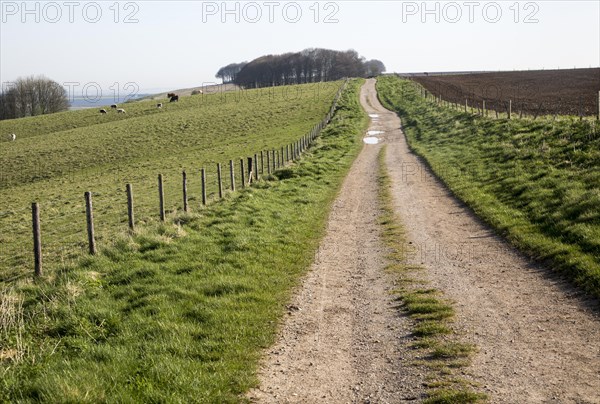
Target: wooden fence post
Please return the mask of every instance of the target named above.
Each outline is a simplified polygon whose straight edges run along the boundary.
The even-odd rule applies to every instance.
[[[202,168],[201,171],[202,192],[202,204],[205,205],[207,204],[207,189],[206,184],[206,172],[205,168]]]
[[[134,216],[133,199],[132,184],[127,184],[126,187],[127,198],[128,214],[129,229],[134,232],[135,226]]]
[[[160,219],[160,220],[164,222],[165,220],[165,216],[164,197],[163,182],[163,178],[162,174],[159,174],[158,177],[159,198]]]
[[[187,213],[189,209],[188,204],[187,182],[187,175],[185,171],[183,171],[182,174],[182,181],[183,201],[183,211]]]
[[[217,170],[218,186],[219,199],[223,198],[222,178],[222,176],[221,164],[217,163]]]
[[[600,120],[600,90],[598,93],[598,110],[597,119]]]
[[[39,278],[42,274],[42,257],[41,236],[40,221],[39,206],[37,202],[32,202],[32,219],[33,233],[34,255],[34,275]]]
[[[276,155],[275,150],[272,150],[272,170],[275,171],[276,167]]]
[[[509,100],[508,114],[508,118],[509,120],[511,119],[512,111],[512,100]]]
[[[286,163],[289,162],[289,145],[286,145]]]
[[[482,116],[487,116],[486,113],[486,103],[484,99],[482,102]]]
[[[248,185],[250,185],[252,183],[254,175],[253,170],[253,166],[254,166],[252,157],[248,157],[247,160],[248,168],[247,166],[248,181]]]
[[[257,181],[259,180],[258,163],[258,157],[256,153],[254,155],[254,173],[255,173],[254,177],[255,181]]]
[[[284,155],[284,147],[281,147],[281,153],[280,157],[281,161],[281,166],[285,166]]]
[[[89,191],[84,194],[86,206],[86,215],[89,250],[90,255],[96,255],[96,247],[94,229],[93,214],[92,195]]]
[[[241,175],[241,180],[242,188],[245,188],[245,173],[244,162],[244,158],[240,159]]]
[[[266,158],[267,168],[267,172],[270,176],[271,172],[271,165],[270,161],[271,157],[270,156],[270,152],[268,151],[266,151]]]
[[[235,190],[235,179],[234,168],[234,164],[233,160],[230,160],[230,173],[231,191],[234,192]]]
[[[465,98],[465,113],[469,112],[468,111],[468,100],[469,99]]]
[[[260,153],[261,166],[261,170],[260,173],[263,174],[264,174],[264,159],[263,154],[264,154],[262,150]]]

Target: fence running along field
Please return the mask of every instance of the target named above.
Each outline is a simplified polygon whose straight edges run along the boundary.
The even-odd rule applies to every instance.
[[[194,173],[183,171],[179,180],[167,179],[162,173],[158,174],[156,186],[143,185],[137,188],[135,183],[125,183],[119,191],[123,196],[123,213],[117,215],[120,223],[131,232],[158,217],[161,222],[166,221],[169,214],[177,212],[180,206],[183,212],[190,212],[195,206],[200,208],[225,197],[225,192],[234,192],[239,188],[244,189],[296,161],[314,143],[324,127],[329,123],[335,111],[340,96],[348,83],[347,78],[335,94],[332,105],[323,119],[312,127],[310,131],[293,142],[281,147],[259,151],[248,157],[239,159],[230,159],[225,166],[219,163],[212,167],[203,167]],[[32,248],[29,253],[22,251],[12,253],[0,248],[0,255],[23,267],[24,260],[31,263],[25,266],[32,268],[31,272],[13,274],[5,279],[0,279],[0,283],[8,283],[32,274],[36,277],[41,277],[57,264],[44,265],[45,249],[57,251],[62,265],[82,257],[81,251],[85,248],[92,255],[97,253],[100,245],[109,246],[114,235],[102,230],[102,223],[95,223],[95,212],[100,211],[104,213],[116,209],[109,204],[103,204],[103,195],[88,190],[82,193],[83,208],[81,216],[64,218],[68,221],[81,221],[87,233],[64,234],[60,245],[44,243],[44,233],[57,232],[60,227],[44,221],[44,211],[51,211],[60,217],[60,206],[45,206],[44,202],[33,201],[31,205],[30,221],[23,220],[22,226],[16,231],[21,231],[28,226],[32,235]],[[154,211],[146,207],[138,207],[135,203],[135,194],[146,193],[156,193],[156,207]],[[177,208],[168,211],[167,202],[176,200],[180,201]],[[21,209],[18,213],[24,216],[25,211]],[[66,204],[79,202],[67,201]],[[225,176],[224,167],[228,172]]]
[[[568,103],[557,100],[554,104],[547,101],[534,101],[518,99],[508,99],[486,98],[473,94],[467,94],[459,88],[452,88],[452,86],[440,87],[435,90],[428,89],[421,83],[409,77],[408,79],[412,82],[420,95],[426,99],[433,101],[439,105],[446,106],[458,110],[487,117],[504,118],[510,119],[517,118],[521,119],[526,118],[530,119],[547,118],[557,119],[557,117],[566,115],[577,116],[580,120],[589,119],[600,120],[600,90],[593,102],[588,99],[581,98],[577,103]],[[596,105],[592,109],[590,105]]]
[[[461,72],[454,74],[425,73],[399,75],[417,82],[436,97],[441,96],[443,100],[462,105],[467,100],[469,104],[481,106],[484,100],[489,108],[506,114],[510,104],[515,115],[532,117],[545,116],[569,116],[586,117],[597,116],[600,112],[600,68],[590,68],[535,70],[519,71]]]

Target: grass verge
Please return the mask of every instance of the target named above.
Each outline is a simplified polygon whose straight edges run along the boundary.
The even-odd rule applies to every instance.
[[[394,77],[381,77],[377,83],[380,100],[387,108],[398,112],[403,121],[403,128],[411,148],[426,160],[438,177],[479,216],[522,251],[537,259],[550,262],[553,267],[588,292],[600,298],[600,169],[600,132],[598,123],[565,118],[560,120],[514,120],[485,118],[438,106],[420,97],[413,83]]]
[[[437,289],[427,288],[427,281],[423,279],[420,268],[407,264],[401,246],[406,244],[405,233],[400,220],[394,212],[391,191],[391,183],[385,161],[386,146],[383,146],[378,156],[379,168],[378,177],[379,193],[382,209],[379,221],[383,228],[383,238],[389,250],[388,258],[390,262],[388,269],[397,274],[401,287],[395,290],[401,309],[413,319],[415,341],[414,348],[420,350],[423,358],[417,364],[428,369],[427,382],[427,397],[423,402],[432,404],[457,403],[474,403],[484,401],[487,396],[474,390],[472,382],[456,377],[457,369],[462,369],[469,365],[469,359],[476,350],[475,346],[457,341],[458,337],[453,331],[451,325],[455,310]]]
[[[274,174],[273,178],[241,191],[195,214],[170,216],[170,223],[150,225],[132,236],[123,235],[97,256],[86,258],[77,265],[65,266],[50,279],[35,283],[20,281],[2,295],[2,303],[12,315],[0,322],[0,396],[3,401],[88,402],[241,402],[243,393],[257,384],[256,370],[261,351],[271,345],[291,291],[310,264],[324,230],[327,214],[345,175],[361,147],[360,137],[368,121],[358,101],[360,81],[352,81],[340,99],[335,116],[316,143],[297,164]]]

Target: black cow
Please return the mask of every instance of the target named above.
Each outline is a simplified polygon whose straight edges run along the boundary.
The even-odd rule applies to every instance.
[[[171,95],[170,102],[174,102],[177,101],[178,103],[179,97],[178,95],[173,95],[172,97]]]

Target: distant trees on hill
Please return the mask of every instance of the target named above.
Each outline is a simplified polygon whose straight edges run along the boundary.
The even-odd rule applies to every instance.
[[[386,71],[385,65],[379,60],[374,59],[365,62],[366,73],[367,77],[376,76],[380,75],[381,74]]]
[[[385,72],[385,65],[380,60],[371,60],[367,61],[354,50],[340,51],[316,48],[318,49],[307,49],[300,52],[277,55],[268,55],[257,58],[248,63],[240,64],[235,66],[243,65],[235,75],[231,76],[233,82],[243,87],[260,87],[276,85],[297,84],[314,82],[338,80],[345,77],[360,77],[375,76]],[[218,77],[222,70],[236,64],[231,64],[219,70]]]
[[[25,78],[19,78],[6,89],[0,93],[0,120],[26,117],[57,112],[67,110],[69,106],[68,96],[66,90],[58,83],[43,76],[30,76]]]
[[[232,63],[219,69],[215,77],[223,80],[223,84],[235,82],[238,74],[247,63],[246,61],[241,63]]]

